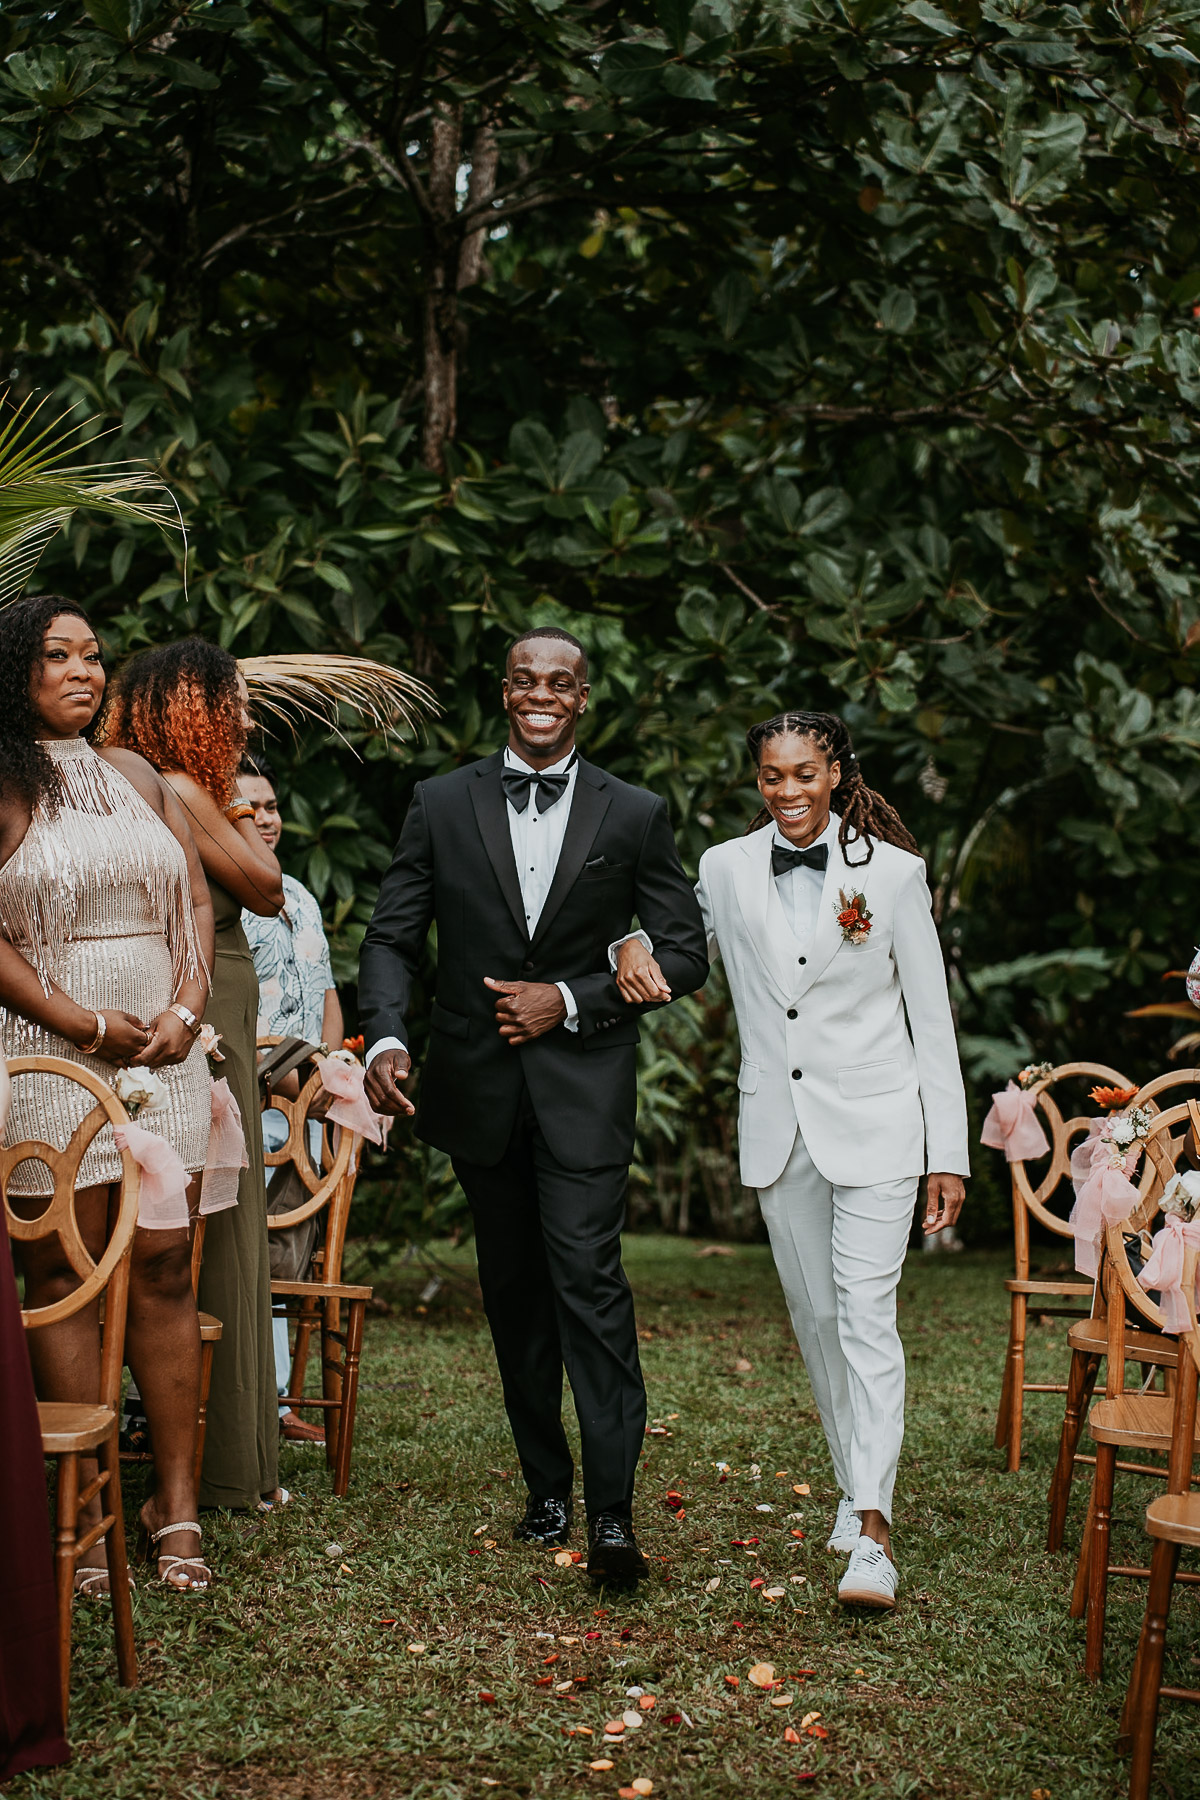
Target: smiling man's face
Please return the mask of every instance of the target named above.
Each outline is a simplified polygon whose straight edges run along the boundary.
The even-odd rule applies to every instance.
[[[516,644],[510,654],[503,686],[503,704],[510,723],[510,747],[534,768],[547,767],[568,754],[573,745],[577,720],[585,712],[590,691],[582,652],[561,639],[535,637]]]

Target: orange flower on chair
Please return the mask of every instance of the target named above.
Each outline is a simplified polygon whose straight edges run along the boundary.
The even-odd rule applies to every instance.
[[[1130,1105],[1138,1091],[1136,1087],[1122,1088],[1098,1085],[1089,1092],[1089,1099],[1098,1106],[1108,1109],[1120,1108]]]

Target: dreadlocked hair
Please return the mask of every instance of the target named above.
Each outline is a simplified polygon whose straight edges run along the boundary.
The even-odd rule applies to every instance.
[[[850,843],[864,842],[867,852],[859,861],[866,864],[873,856],[875,841],[886,842],[913,854],[919,854],[917,844],[892,806],[865,783],[848,728],[839,716],[817,712],[788,711],[752,726],[747,734],[747,744],[756,766],[760,766],[765,744],[782,736],[793,735],[813,740],[830,763],[840,763],[840,778],[836,796],[840,820],[838,840],[843,853]],[[772,813],[764,806],[747,827],[747,835],[771,823]]]
[[[0,800],[20,802],[32,808],[43,800],[56,809],[60,787],[54,764],[38,737],[40,722],[30,694],[34,676],[43,661],[47,629],[56,618],[67,615],[89,621],[77,604],[53,595],[30,596],[0,612]]]
[[[205,789],[222,808],[234,795],[238,767],[248,741],[237,684],[237,662],[229,652],[198,637],[141,653],[126,665],[112,683],[100,730],[103,742],[137,751],[159,771],[183,771]]]

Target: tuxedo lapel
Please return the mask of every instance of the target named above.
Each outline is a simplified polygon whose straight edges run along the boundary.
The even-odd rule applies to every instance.
[[[483,845],[508,905],[523,937],[529,937],[508,822],[506,801],[501,780],[502,752],[476,765],[476,781],[471,785],[470,796]]]
[[[795,966],[789,998],[793,1003],[804,995],[815,981],[825,970],[841,945],[841,930],[837,923],[838,891],[853,882],[853,873],[847,869],[842,852],[835,838],[829,848],[829,855],[811,943],[805,964]]]
[[[771,861],[772,830],[763,827],[742,840],[742,855],[734,876],[735,891],[754,949],[778,997],[786,1003],[794,990],[797,967],[791,946],[794,942],[776,892]]]
[[[556,870],[532,939],[534,945],[541,941],[583,868],[602,821],[611,803],[612,796],[602,771],[581,760],[578,766],[570,814]]]

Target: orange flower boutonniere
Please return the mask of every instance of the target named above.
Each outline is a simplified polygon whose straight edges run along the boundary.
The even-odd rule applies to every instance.
[[[844,942],[857,945],[867,941],[871,930],[872,915],[867,907],[864,894],[857,892],[848,893],[840,889],[837,906],[837,923],[841,929]]]

